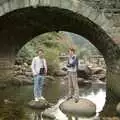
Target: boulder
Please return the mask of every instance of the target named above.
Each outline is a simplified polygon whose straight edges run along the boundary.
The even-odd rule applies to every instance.
[[[93,83],[90,81],[86,80],[82,78],[78,78],[78,85],[79,87],[84,86],[91,85]]]
[[[13,68],[14,71],[19,71],[21,69],[21,65],[14,65]]]
[[[23,63],[23,59],[19,57],[20,58],[17,57],[15,61],[15,65],[22,65]]]
[[[59,70],[55,72],[55,76],[60,76],[61,77],[62,76],[66,76],[67,75],[67,71]]]
[[[50,103],[49,105],[48,101],[44,100],[40,99],[42,100],[36,101],[33,100],[28,103],[28,106],[35,109],[44,109],[50,107]]]
[[[88,79],[91,74],[91,70],[86,64],[82,64],[80,65],[79,65],[77,73],[78,77],[86,79]]]
[[[24,74],[29,77],[32,77],[33,76],[32,72],[25,72]]]
[[[61,105],[60,103],[60,110],[64,113],[70,115],[78,116],[85,117],[91,117],[95,115],[96,113],[96,105],[89,100],[81,98],[80,99],[76,104],[73,99],[71,99],[62,103]]]
[[[27,77],[24,75],[18,75],[14,77],[11,81],[12,84],[15,85],[29,85],[33,84],[32,77]]]
[[[52,114],[51,108],[49,109],[50,108],[46,109],[47,110],[43,111],[42,116],[44,118],[48,118],[54,120],[56,118],[54,114]]]
[[[8,99],[4,99],[4,103],[7,104],[16,104],[16,102]]]
[[[28,63],[24,62],[23,65],[26,67],[28,67]]]
[[[90,76],[89,79],[89,80],[94,81],[98,81],[99,80],[103,82],[106,82],[106,75],[104,74],[94,74]]]
[[[8,86],[4,83],[1,83],[0,85],[0,89],[4,89]]]
[[[104,74],[99,74],[99,80],[103,82],[107,81],[106,80],[106,75]]]
[[[97,68],[90,68],[92,69],[92,73],[95,74],[105,74],[106,73],[105,69],[104,69],[100,67],[95,67]]]

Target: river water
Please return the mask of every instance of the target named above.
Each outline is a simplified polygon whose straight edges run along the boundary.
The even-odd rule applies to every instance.
[[[91,118],[80,118],[82,117],[77,118],[73,116],[69,116],[69,117],[61,112],[59,108],[59,104],[64,101],[64,97],[67,93],[67,88],[66,84],[68,84],[63,80],[57,79],[56,81],[50,82],[47,83],[44,88],[44,97],[51,103],[52,103],[56,104],[53,109],[52,114],[55,115],[57,120],[99,120],[99,112],[102,111],[103,108],[105,103],[106,95],[106,85],[103,83],[99,82],[95,82],[91,85],[83,86],[80,87],[80,97],[89,99],[95,103],[97,107],[97,111],[96,116],[95,116]],[[48,120],[50,119],[42,118],[42,111],[29,108],[27,105],[28,102],[33,99],[33,86],[23,86],[19,87],[15,86],[16,87],[10,87],[3,90],[0,90],[0,120]]]

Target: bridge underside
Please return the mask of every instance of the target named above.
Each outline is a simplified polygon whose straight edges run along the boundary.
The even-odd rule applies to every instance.
[[[38,35],[42,34],[46,32],[57,31],[66,31],[75,33],[84,37],[88,39],[102,54],[105,60],[107,67],[107,79],[108,77],[107,86],[108,88],[119,96],[120,96],[120,83],[119,79],[120,75],[120,52],[119,48],[113,41],[99,26],[95,24],[87,18],[81,15],[65,9],[61,9],[56,7],[39,7],[35,8],[30,7],[26,8],[22,8],[6,14],[4,16],[0,17],[0,46],[1,44],[0,51],[0,80],[3,81],[7,80],[12,79],[12,68],[14,63],[15,57],[17,53],[26,42],[27,42]]]

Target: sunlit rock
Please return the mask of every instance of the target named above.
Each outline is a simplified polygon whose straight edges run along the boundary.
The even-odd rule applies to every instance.
[[[62,103],[60,106],[60,108],[63,113],[77,116],[86,117],[90,117],[95,115],[96,113],[96,105],[89,100],[81,98],[76,104],[73,99],[71,99]]]

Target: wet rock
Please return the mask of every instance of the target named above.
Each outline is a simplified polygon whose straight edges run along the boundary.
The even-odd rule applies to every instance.
[[[50,109],[49,111],[49,108],[42,113],[42,117],[47,118],[54,120],[56,118],[52,113]]]
[[[0,89],[4,89],[8,86],[6,84],[2,83],[0,85]]]
[[[48,101],[44,100],[35,101],[33,100],[29,102],[28,105],[29,107],[37,109],[44,109],[50,107],[50,103],[49,105]]]
[[[78,81],[78,85],[79,87],[84,86],[91,85],[93,83],[90,81],[86,80],[82,78],[79,78]]]
[[[26,67],[28,67],[28,64],[25,62],[23,65]]]
[[[19,75],[15,76],[11,81],[11,84],[16,85],[29,85],[33,84],[32,77],[27,77],[24,75]]]
[[[21,67],[20,65],[14,65],[14,68],[13,66],[14,71],[18,71],[22,68]]]
[[[91,70],[86,64],[83,64],[79,65],[79,67],[77,73],[78,77],[86,79],[88,79],[91,74]]]
[[[105,74],[106,72],[103,68],[99,67],[95,67],[97,68],[92,68],[92,73],[95,74]]]
[[[103,82],[106,82],[106,75],[104,74],[95,74],[89,77],[91,78],[88,78],[92,81],[98,81],[99,80]]]
[[[18,71],[14,71],[14,76],[21,75],[25,75],[23,71],[21,69]]]
[[[65,67],[61,68],[63,71],[67,71],[68,69]]]
[[[8,99],[4,99],[4,103],[7,104],[15,104],[15,102]]]
[[[106,75],[104,74],[100,74],[99,76],[99,80],[103,82],[107,81],[106,80]]]
[[[120,118],[118,117],[104,117],[100,118],[100,120],[120,120]]]
[[[95,74],[91,76],[90,77],[89,79],[93,81],[99,80],[98,79],[98,75],[95,75]]]
[[[45,76],[45,79],[48,81],[55,81],[55,77],[51,76]]]
[[[17,65],[19,65],[23,64],[23,60],[24,59],[20,58],[17,57],[15,61],[16,66]]]
[[[25,76],[32,77],[33,76],[32,72],[25,72]]]
[[[95,115],[96,113],[96,105],[90,101],[86,99],[81,98],[76,104],[73,99],[71,99],[62,103],[60,106],[61,111],[64,113],[68,114],[69,116],[69,114],[77,116],[86,117],[90,117]]]
[[[67,72],[62,70],[57,71],[55,72],[55,76],[61,76],[59,77],[63,76],[66,76],[67,74]]]
[[[26,72],[32,72],[32,71],[30,66],[26,68]]]

